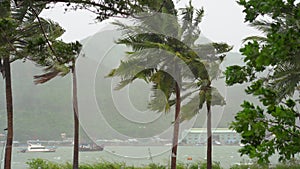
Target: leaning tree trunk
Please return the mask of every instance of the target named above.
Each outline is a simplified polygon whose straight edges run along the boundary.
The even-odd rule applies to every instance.
[[[79,161],[79,121],[78,116],[79,116],[78,112],[78,108],[77,91],[77,81],[76,74],[75,63],[75,59],[72,64],[72,68],[73,84],[73,103],[74,121],[74,140],[73,157],[73,169],[78,169]]]
[[[212,137],[211,120],[211,101],[209,100],[207,100],[207,105],[206,103],[207,109],[207,169],[212,169]]]
[[[171,169],[176,169],[176,161],[177,153],[178,141],[179,129],[180,119],[179,115],[180,115],[181,102],[180,93],[180,89],[178,84],[177,81],[175,85],[176,99],[175,116],[174,126],[173,135],[172,146],[171,163]]]
[[[4,65],[5,80],[6,96],[6,100],[7,118],[7,134],[5,150],[5,159],[4,168],[7,169],[11,169],[11,159],[12,153],[13,135],[13,102],[12,95],[11,74],[9,57],[7,57],[3,59],[4,61]]]
[[[13,105],[12,92],[12,88],[10,64],[9,52],[8,50],[7,56],[3,58],[3,64],[1,72],[3,73],[3,68],[4,70],[5,84],[6,100],[7,118],[7,130],[6,141],[5,152],[4,169],[11,169],[12,146],[13,142]],[[0,18],[6,18],[10,16],[10,1],[8,0],[0,0]]]

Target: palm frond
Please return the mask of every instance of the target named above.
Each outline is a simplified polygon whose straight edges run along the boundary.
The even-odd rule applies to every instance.
[[[256,20],[254,21],[249,25],[263,32],[264,33],[266,33],[270,31],[271,29],[271,24],[273,23],[265,20]]]
[[[188,120],[189,120],[196,115],[203,106],[206,100],[206,94],[203,90],[198,93],[200,94],[194,94],[190,100],[184,105],[182,107],[181,112],[181,121]]]
[[[243,43],[247,42],[248,41],[255,41],[262,42],[266,42],[267,38],[266,37],[258,36],[251,36],[247,37],[243,39]]]
[[[140,65],[140,60],[136,59],[128,59],[130,60],[121,61],[121,62],[118,68],[114,70],[114,71],[110,73],[110,76],[118,76],[122,78],[123,79],[131,79],[138,73],[143,70],[144,67]]]
[[[23,0],[19,5],[12,8],[12,17],[18,21],[18,22],[22,24],[28,22],[35,22],[33,21],[37,18],[35,17],[40,14],[45,7],[46,6],[46,2],[35,2],[31,0]]]
[[[195,78],[199,78],[203,80],[206,79],[210,79],[209,76],[208,70],[206,68],[202,61],[201,61],[197,59],[197,60],[192,61],[194,62],[190,62],[189,61],[188,66],[193,74]]]
[[[158,89],[154,86],[152,90],[151,100],[150,101],[148,105],[148,108],[153,111],[160,112],[169,112],[170,110],[171,105],[170,105],[167,97],[164,93],[164,92]]]
[[[194,12],[194,8],[191,3],[191,1],[189,1],[189,5],[187,6],[184,7],[186,8],[181,8],[179,9],[181,12],[183,22],[182,26],[182,30],[185,31],[186,31],[186,30],[189,26],[190,24],[191,26],[194,16],[193,18]]]
[[[62,65],[55,62],[52,62],[54,63],[50,66],[47,66],[44,70],[45,73],[41,75],[35,75],[34,78],[34,83],[37,84],[42,84],[49,81],[58,76],[65,76],[70,72],[70,68],[65,65]],[[41,65],[39,66],[44,66],[42,65]]]
[[[287,62],[277,65],[277,67],[275,69],[274,75],[270,77],[271,79],[270,87],[278,91],[279,97],[278,99],[281,99],[287,96],[292,96],[295,90],[299,87],[300,77],[300,68],[298,64],[295,64],[291,62]]]
[[[126,45],[132,49],[118,67],[110,72],[109,77],[116,76],[121,78],[119,85],[119,89],[138,79],[142,79],[152,84],[152,96],[149,105],[149,109],[160,112],[168,112],[175,103],[175,86],[176,80],[183,86],[182,91],[181,99],[184,100],[191,98],[186,105],[182,106],[185,113],[181,120],[192,118],[203,106],[207,99],[214,105],[224,105],[225,101],[219,92],[216,92],[214,88],[210,88],[211,80],[218,76],[220,73],[219,65],[226,54],[232,47],[224,43],[213,43],[206,45],[195,45],[196,40],[199,38],[201,32],[198,26],[202,19],[204,13],[204,9],[194,10],[190,0],[190,5],[185,8],[181,9],[182,22],[177,21],[179,16],[169,19],[160,15],[153,15],[153,17],[142,17],[138,20],[133,21],[131,25],[118,22],[115,23],[124,31],[124,37],[118,40],[116,43]],[[176,72],[174,66],[175,65],[179,66],[180,72]],[[181,81],[189,81],[188,84],[181,83]],[[171,33],[164,32],[169,30]],[[177,76],[181,79],[176,79]],[[193,92],[191,88],[195,89]]]
[[[35,75],[34,78],[34,83],[37,84],[41,84],[45,83],[54,78],[57,77],[57,76],[60,72],[56,70],[53,70],[53,71],[40,75]]]
[[[128,84],[132,83],[134,79],[124,79],[120,81],[114,89],[115,90],[120,90],[127,86]]]
[[[231,46],[226,43],[211,43],[211,45],[215,48],[216,52],[216,54],[223,54],[228,52],[232,50],[233,48],[233,46]]]
[[[212,96],[211,101],[211,105],[213,106],[217,105],[220,106],[224,106],[226,103],[225,99],[217,89],[218,88],[212,87],[211,90],[211,98]]]
[[[194,27],[198,27],[201,22],[204,15],[204,9],[202,8],[200,9],[196,9],[196,16],[194,20]]]
[[[174,92],[175,88],[175,82],[173,78],[173,77],[168,73],[164,71],[160,70],[156,72],[151,76],[150,81],[155,84],[156,88],[157,89],[161,90],[165,95],[168,99],[169,99],[172,93]]]

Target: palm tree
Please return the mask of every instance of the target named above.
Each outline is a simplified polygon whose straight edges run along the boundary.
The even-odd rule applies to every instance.
[[[5,164],[4,162],[5,169],[10,169],[11,160],[12,152],[13,134],[13,104],[12,95],[11,76],[11,70],[10,65],[9,58],[7,55],[7,57],[3,59],[4,74],[5,82],[6,101],[7,117],[7,134],[5,152]]]
[[[39,65],[45,67],[45,74],[34,76],[36,84],[41,84],[46,82],[58,76],[64,76],[71,72],[72,74],[73,96],[73,103],[74,125],[74,136],[73,159],[73,169],[78,169],[79,165],[79,118],[78,120],[79,114],[78,110],[77,89],[76,64],[76,60],[79,55],[81,47],[80,42],[72,43],[67,44],[61,41],[57,41],[56,38],[62,35],[63,32],[57,30],[56,36],[51,38],[47,37],[45,42],[48,44],[48,50],[41,51],[37,48],[40,48],[40,44],[35,44],[36,48],[32,51],[38,51],[44,55],[49,57],[39,57],[40,54],[38,55],[31,56],[31,59]],[[91,6],[102,9],[101,10],[97,9],[96,13],[100,15],[96,18],[100,20],[100,21],[108,18],[108,17],[120,14],[123,15],[130,15],[133,11],[137,11],[141,10],[141,6],[151,6],[151,2],[142,2],[141,4],[137,1],[131,2],[129,1],[125,3],[112,1],[101,4],[101,2],[97,3],[90,1],[69,1],[71,2],[83,5],[82,7]],[[67,2],[62,0],[55,1],[55,0],[51,2]],[[59,26],[56,27],[59,29]],[[130,6],[130,8],[127,7]]]
[[[49,51],[55,56],[60,56],[54,58],[56,59],[50,58],[46,58],[34,57],[31,59],[39,65],[45,67],[45,74],[34,76],[35,82],[37,84],[42,84],[58,76],[64,76],[71,72],[72,74],[73,101],[74,133],[73,159],[73,169],[78,169],[79,165],[79,120],[78,118],[79,114],[78,110],[77,89],[76,63],[76,60],[79,55],[81,49],[81,45],[79,42],[71,43],[65,43],[61,41],[58,41],[54,39],[50,39],[52,46],[53,50]]]
[[[14,5],[10,0],[2,0],[0,3],[0,39],[0,71],[5,79],[6,87],[7,119],[8,126],[7,129],[7,141],[5,155],[5,168],[10,169],[11,163],[11,157],[13,137],[13,110],[10,65],[13,61],[20,59],[28,59],[47,67],[46,71],[49,72],[37,78],[40,84],[43,81],[47,81],[58,75],[64,76],[69,69],[71,69],[73,73],[73,91],[74,115],[78,113],[76,91],[75,59],[67,58],[73,64],[70,66],[65,66],[63,61],[54,54],[64,52],[62,51],[58,52],[54,50],[54,44],[49,43],[62,35],[63,30],[57,24],[38,17],[41,11],[45,8],[47,3],[54,2],[73,3],[77,4],[78,8],[86,8],[95,7],[91,10],[98,15],[97,18],[101,21],[111,16],[118,15],[128,16],[134,12],[143,10],[143,7],[150,5],[152,3],[137,0],[125,2],[119,1],[99,2],[75,0],[73,1],[55,0],[21,1],[14,1]],[[74,163],[77,163],[74,167],[78,168],[78,152],[78,148],[74,148]],[[74,120],[75,130],[78,134],[78,120],[76,116]],[[71,46],[76,48],[80,45],[72,43]],[[62,43],[57,42],[58,48]],[[68,49],[75,49],[73,48],[69,46]],[[54,65],[52,61],[56,61]]]
[[[12,95],[11,78],[10,61],[9,57],[10,53],[8,52],[3,52],[0,58],[0,69],[4,79],[5,79],[5,84],[6,100],[7,120],[7,134],[5,152],[5,164],[4,162],[5,169],[10,169],[11,161],[12,148],[13,138],[13,104]],[[5,1],[0,3],[0,11],[4,11],[2,12],[1,13],[1,22],[2,22],[9,16],[10,12],[10,3],[9,1]],[[2,25],[1,30],[1,46],[5,44],[7,44],[7,41],[6,43],[2,42],[4,41],[3,37],[4,31],[8,32],[8,28],[7,27],[5,31]]]
[[[190,88],[195,88],[195,91],[198,91],[198,93],[193,92],[189,93],[190,100],[182,108],[182,120],[188,120],[195,116],[202,109],[204,104],[206,103],[207,115],[207,169],[212,169],[212,130],[211,132],[212,125],[211,121],[212,115],[211,107],[217,105],[221,106],[225,105],[225,100],[222,95],[218,92],[217,88],[216,88],[211,85],[213,80],[216,80],[222,72],[219,68],[219,66],[223,60],[226,55],[224,54],[233,48],[223,43],[213,43],[209,45],[196,45],[194,49],[198,54],[207,69],[209,77],[208,79],[197,79],[191,84],[189,84]]]
[[[77,85],[76,66],[75,68],[76,62],[76,58],[75,58],[70,61],[72,63],[71,66],[67,67],[68,66],[64,67],[64,71],[60,72],[61,70],[54,69],[50,69],[46,70],[51,72],[46,73],[46,74],[34,76],[36,85],[37,84],[41,84],[44,83],[60,74],[61,76],[65,76],[66,74],[65,70],[71,71],[72,75],[72,80],[73,106],[74,127],[74,137],[73,156],[73,169],[78,169],[79,165],[79,117],[78,119],[79,114],[78,109],[77,90]]]
[[[73,158],[73,169],[78,169],[79,165],[79,118],[78,120],[79,115],[78,108],[77,91],[77,81],[76,70],[76,66],[75,68],[76,63],[75,59],[73,59],[72,64],[72,72],[73,96],[73,104],[74,122],[74,141]]]
[[[178,21],[177,17],[159,15],[148,17],[141,17],[141,25],[132,27],[116,22],[126,33],[126,37],[118,41],[119,44],[124,44],[133,48],[133,52],[130,52],[126,61],[122,61],[120,65],[117,69],[113,69],[109,76],[118,76],[122,79],[119,85],[116,89],[120,89],[137,79],[142,79],[149,83],[153,83],[153,100],[150,101],[150,108],[158,112],[169,111],[170,107],[175,104],[175,116],[173,136],[172,156],[171,167],[173,169],[176,167],[176,159],[178,138],[179,124],[182,119],[180,116],[180,104],[181,100],[186,98],[191,94],[180,95],[182,88],[182,78],[189,78],[197,81],[196,86],[201,87],[201,93],[207,94],[207,99],[208,119],[211,119],[210,112],[210,95],[211,85],[209,74],[201,60],[198,56],[198,54],[204,55],[204,50],[210,45],[194,45],[195,41],[200,37],[200,31],[198,27],[203,15],[203,10],[196,10],[196,16],[194,16],[194,9],[191,5],[181,9],[183,18],[182,27]],[[225,44],[217,44],[212,44],[219,49],[218,53],[220,53],[222,47],[228,51],[230,47]],[[162,90],[165,95],[163,99],[156,89]],[[184,73],[188,68],[191,72],[189,75]],[[174,57],[182,61],[180,62],[171,62],[176,59]],[[211,140],[211,134],[208,130],[209,140]],[[182,67],[182,63],[188,66],[186,68]],[[208,128],[209,130],[211,125],[208,120]],[[211,145],[207,152],[211,153]],[[205,56],[212,54],[206,52]],[[171,96],[175,94],[175,99]],[[168,51],[163,53],[161,50]],[[156,21],[160,19],[160,23]],[[169,21],[167,24],[165,20]],[[167,58],[173,58],[173,59],[165,59]],[[138,65],[136,68],[134,65]]]
[[[198,27],[203,15],[203,10],[197,10],[194,18],[194,9],[191,5],[181,9],[183,18],[181,27],[179,23],[177,17],[162,16],[142,17],[140,26],[131,27],[117,22],[116,24],[120,26],[126,33],[126,37],[118,41],[119,44],[124,44],[133,48],[133,52],[129,52],[128,58],[124,61],[123,60],[117,69],[113,69],[109,76],[118,76],[122,79],[119,85],[116,89],[120,89],[137,79],[142,79],[149,83],[154,83],[153,100],[150,101],[150,109],[161,112],[170,110],[170,106],[175,105],[175,116],[173,136],[172,156],[171,167],[173,169],[176,167],[176,159],[179,125],[179,121],[192,117],[187,114],[193,115],[201,108],[205,101],[207,101],[208,121],[207,126],[208,132],[208,168],[211,168],[211,105],[212,107],[211,95],[218,95],[217,99],[221,98],[219,93],[216,93],[215,89],[211,87],[211,79],[217,76],[214,74],[221,73],[214,68],[208,72],[204,63],[211,60],[215,62],[208,65],[211,67],[216,67],[216,63],[223,59],[226,56],[222,53],[228,52],[231,48],[226,44],[195,45],[195,41],[200,37],[200,31]],[[200,96],[205,99],[200,99],[198,94],[196,110],[182,115],[186,117],[180,117],[180,105],[181,100],[186,98],[194,92],[189,92],[180,97],[181,90],[183,89],[182,78],[194,79],[194,84],[199,90]],[[171,62],[175,59],[166,59],[167,57],[180,59],[182,62]],[[157,93],[157,89],[161,89],[166,96],[161,97],[161,94]],[[186,68],[180,67],[174,68],[183,63],[188,66]],[[170,69],[173,68],[177,72],[170,75]],[[186,74],[188,68],[193,73]],[[164,21],[164,19],[169,21],[167,25]],[[185,108],[191,107],[189,103]],[[175,99],[172,98],[172,94],[175,95]],[[157,22],[160,18],[163,21]],[[167,51],[164,54],[161,50]],[[211,55],[214,57],[207,57]],[[138,65],[136,68],[134,65]]]
[[[19,7],[17,4],[12,4],[10,0],[5,0],[0,2],[0,45],[0,69],[4,79],[5,79],[6,97],[7,121],[7,137],[5,151],[5,164],[4,162],[5,169],[11,169],[12,142],[13,144],[13,102],[12,95],[11,68],[10,64],[16,60],[23,59],[28,59],[31,54],[29,49],[32,41],[44,34],[49,33],[48,30],[53,29],[55,30],[56,25],[50,22],[43,20],[35,21],[36,17],[42,10],[45,6],[45,4],[41,3],[32,4],[28,1],[24,1]],[[43,32],[41,28],[45,29]],[[48,34],[51,36],[53,34]]]

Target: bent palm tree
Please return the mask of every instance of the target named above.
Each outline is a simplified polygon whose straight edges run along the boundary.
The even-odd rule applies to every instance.
[[[200,97],[205,99],[197,99],[196,111],[191,112],[193,116],[201,108],[205,101],[207,101],[208,119],[208,168],[211,168],[211,113],[210,109],[211,105],[211,81],[215,76],[211,77],[203,61],[213,60],[215,63],[226,55],[220,55],[232,49],[226,44],[220,44],[214,43],[210,45],[195,45],[195,41],[200,37],[200,31],[198,26],[203,16],[203,10],[197,10],[194,17],[194,9],[191,5],[182,9],[183,20],[181,27],[177,17],[156,14],[156,16],[144,17],[140,20],[140,25],[133,27],[128,26],[117,22],[116,24],[120,26],[126,33],[126,37],[118,41],[119,44],[124,44],[131,47],[134,51],[129,53],[126,60],[121,62],[120,66],[112,71],[108,76],[118,76],[122,79],[119,85],[116,89],[120,89],[137,79],[142,79],[149,83],[153,83],[153,98],[150,102],[150,109],[160,112],[165,111],[169,111],[170,107],[175,104],[175,116],[173,136],[172,154],[171,169],[176,168],[176,161],[178,137],[179,125],[180,120],[191,118],[186,115],[191,113],[184,114],[185,117],[180,117],[180,104],[181,100],[186,98],[193,93],[189,91],[181,97],[180,94],[183,86],[182,79],[191,79],[200,90]],[[160,89],[164,94],[163,97],[156,89]],[[212,46],[216,47],[211,50],[207,50]],[[186,85],[188,90],[191,82]],[[220,72],[213,69],[215,74]],[[216,66],[211,63],[210,67]],[[209,57],[212,53],[214,57]],[[187,67],[182,67],[183,63]],[[189,69],[190,74],[186,73]],[[217,93],[214,90],[213,94]]]
[[[25,1],[19,6],[16,4],[11,4],[11,0],[5,0],[0,2],[0,66],[0,70],[5,80],[6,92],[7,125],[7,137],[5,151],[5,161],[4,165],[5,169],[10,169],[11,167],[12,146],[13,140],[13,104],[12,95],[11,68],[10,64],[16,60],[23,59],[29,59],[32,53],[30,49],[34,40],[38,41],[38,37],[43,37],[44,34],[49,34],[49,36],[53,36],[53,34],[49,33],[49,30],[53,29],[55,30],[56,25],[52,23],[45,20],[35,20],[37,15],[41,12],[45,5],[44,3],[37,3],[33,4],[29,1]],[[41,30],[43,27],[44,31]]]
[[[210,109],[211,105],[209,97],[211,88],[209,73],[200,59],[213,54],[205,51],[208,45],[195,45],[195,41],[200,37],[200,31],[198,27],[203,15],[203,10],[197,10],[194,18],[194,9],[191,5],[182,9],[183,19],[181,27],[176,16],[174,17],[159,15],[151,17],[143,17],[140,22],[140,25],[133,27],[128,26],[120,23],[116,23],[126,32],[126,37],[118,41],[119,44],[124,44],[133,48],[133,52],[129,52],[128,58],[121,62],[120,66],[112,71],[108,76],[118,76],[122,79],[119,85],[116,89],[120,89],[137,79],[142,79],[149,83],[153,83],[153,98],[150,102],[150,109],[160,112],[165,111],[169,111],[170,107],[175,104],[175,116],[173,136],[172,156],[171,167],[173,169],[176,167],[176,161],[178,137],[179,123],[183,118],[180,117],[180,101],[188,97],[190,93],[180,96],[183,84],[182,79],[192,79],[198,83],[195,85],[202,89],[200,91],[208,97],[197,104],[203,104],[207,99],[208,117],[210,120]],[[230,50],[229,46],[225,44],[218,44],[214,43],[218,54]],[[156,89],[160,89],[164,94],[163,97]],[[210,141],[212,135],[208,133]],[[210,123],[208,123],[208,131],[210,128]],[[211,153],[211,147],[207,150]],[[191,73],[187,75],[188,69]],[[187,67],[182,67],[183,63]],[[172,61],[178,59],[175,63]],[[222,47],[225,49],[221,52]],[[215,49],[211,52],[216,52]],[[199,58],[199,53],[202,56]],[[165,22],[167,19],[169,22]]]
[[[182,120],[188,120],[195,116],[202,109],[204,104],[206,103],[207,115],[207,169],[212,169],[212,129],[211,131],[212,125],[212,106],[218,105],[221,106],[225,105],[225,101],[223,97],[216,88],[212,86],[212,81],[217,79],[221,72],[222,72],[219,68],[219,66],[225,56],[225,53],[231,50],[233,48],[223,43],[213,43],[209,45],[197,45],[194,49],[205,65],[207,69],[209,77],[208,79],[197,79],[191,84],[189,84],[190,88],[195,88],[196,92],[189,93],[189,100],[182,108]]]
[[[76,60],[79,55],[81,47],[81,44],[77,42],[68,44],[63,42],[53,40],[55,41],[51,41],[53,51],[51,51],[54,55],[59,56],[54,60],[48,58],[44,59],[39,58],[34,58],[34,61],[41,66],[47,67],[45,69],[46,73],[42,75],[34,76],[36,84],[41,84],[46,82],[54,78],[59,75],[60,76],[64,76],[71,72],[72,74],[73,107],[74,127],[74,135],[73,158],[73,168],[78,169],[79,165],[79,149],[78,151],[79,145],[79,121],[78,117],[79,115],[78,108],[77,91],[77,87],[76,64]]]
[[[79,165],[79,150],[78,152],[79,144],[79,121],[77,93],[76,61],[77,57],[78,57],[80,52],[81,46],[78,42],[68,44],[61,41],[57,41],[56,38],[62,35],[60,31],[55,38],[46,38],[46,41],[49,45],[50,50],[46,51],[48,53],[47,57],[42,58],[38,56],[33,57],[34,62],[41,66],[45,67],[45,74],[33,77],[35,78],[35,83],[39,84],[44,83],[52,79],[57,76],[64,76],[71,71],[72,75],[73,95],[73,102],[74,124],[74,137],[73,160],[73,169],[78,169]],[[75,0],[73,1],[68,1],[68,3],[74,3],[79,4],[80,7],[87,8],[91,11],[91,6],[95,8],[94,12],[98,14],[97,18],[101,21],[115,15],[129,15],[136,11],[142,10],[142,7],[151,6],[151,2],[145,2],[137,0],[129,1],[125,2],[121,1],[112,1],[98,2],[98,3],[91,1],[79,1]],[[51,2],[67,2],[65,1],[55,0]],[[36,45],[39,46],[39,44]]]

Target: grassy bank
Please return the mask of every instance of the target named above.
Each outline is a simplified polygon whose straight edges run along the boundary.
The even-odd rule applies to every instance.
[[[117,163],[107,162],[106,161],[102,162],[93,164],[81,164],[79,168],[80,169],[164,169],[169,168],[165,165],[157,164],[151,164],[139,167],[131,166],[129,166],[124,163]],[[28,168],[29,169],[72,169],[72,164],[70,163],[63,163],[63,164],[51,162],[47,160],[39,159],[33,159],[27,162]],[[291,161],[291,162],[283,164],[279,164],[271,167],[267,165],[263,166],[256,164],[250,165],[236,165],[231,167],[230,169],[271,169],[269,168],[276,169],[300,169],[300,162],[298,161]],[[206,163],[200,163],[188,164],[180,163],[177,165],[177,169],[206,169]],[[214,163],[213,168],[214,169],[224,169],[218,164],[220,163]]]

